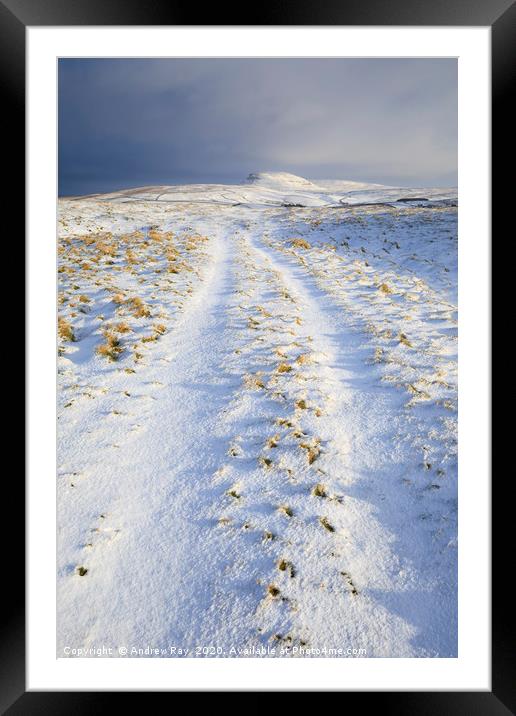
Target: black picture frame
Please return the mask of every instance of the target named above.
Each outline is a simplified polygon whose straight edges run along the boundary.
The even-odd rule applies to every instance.
[[[511,80],[514,75],[516,47],[516,5],[510,0],[390,0],[346,0],[336,1],[284,0],[280,3],[256,4],[238,12],[218,4],[203,7],[199,24],[200,9],[191,2],[160,0],[0,0],[0,85],[4,144],[13,148],[12,159],[3,166],[8,175],[7,195],[9,230],[13,237],[21,233],[25,211],[22,188],[25,184],[25,31],[28,26],[121,25],[325,25],[490,26],[492,33],[492,189],[493,233],[500,233],[511,208],[513,188],[503,177],[503,166],[513,144],[513,116],[509,109]],[[492,561],[493,567],[492,626],[492,692],[346,692],[345,705],[349,709],[351,699],[368,697],[360,705],[402,715],[430,714],[499,715],[516,713],[516,667],[514,633],[514,610],[510,582],[510,558],[507,546],[511,544],[511,501],[504,495],[511,475],[502,473],[499,484],[493,483]],[[3,595],[7,602],[2,612],[2,638],[0,648],[0,709],[13,716],[21,714],[78,714],[119,708],[123,693],[25,692],[25,634],[23,537],[18,513],[15,531],[16,539],[6,539],[1,569],[5,578]],[[11,475],[7,486],[10,500],[20,513],[24,502],[24,487],[20,475]],[[139,708],[147,694],[130,693],[131,708]],[[479,579],[489,579],[489,575],[479,575]]]

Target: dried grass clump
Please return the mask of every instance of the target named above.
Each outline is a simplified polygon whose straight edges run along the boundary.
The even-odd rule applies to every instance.
[[[277,418],[275,422],[276,422],[276,424],[280,426],[289,428],[293,427],[293,424],[291,420],[284,418]]]
[[[137,297],[132,298],[127,300],[134,317],[139,318],[146,317],[146,318],[151,316],[151,312],[149,308],[145,304],[141,298]]]
[[[295,404],[297,408],[302,409],[302,410],[307,409],[307,404],[305,400],[304,399],[300,399]]]
[[[340,573],[344,578],[347,582],[353,595],[354,596],[358,595],[358,591],[355,586],[348,572],[341,571]]]
[[[321,439],[317,438],[312,441],[312,444],[304,443],[300,443],[300,448],[306,451],[308,462],[310,466],[319,456],[321,451],[319,445]],[[295,433],[295,436],[298,437],[298,434]]]
[[[166,331],[167,330],[165,325],[163,324],[157,324],[154,326],[154,330],[160,335],[164,335]]]
[[[387,283],[383,283],[379,286],[379,289],[382,293],[387,294],[391,294],[392,292],[392,290]]]
[[[244,386],[249,389],[265,389],[265,384],[258,375],[246,374],[243,378]]]
[[[313,446],[308,449],[307,454],[308,464],[310,465],[318,458],[320,454],[320,450],[318,446]]]
[[[327,495],[326,489],[324,485],[320,483],[319,483],[314,486],[311,493],[312,495],[313,496],[324,498],[328,496]]]
[[[272,315],[268,310],[261,306],[257,306],[256,309],[257,310],[261,313],[262,316],[268,318],[268,317],[272,317]]]
[[[277,370],[278,373],[286,373],[292,371],[292,367],[288,364],[284,362],[278,365]]]
[[[320,517],[319,520],[320,524],[328,531],[331,532],[335,532],[335,528],[331,525],[326,517]]]
[[[124,322],[119,322],[113,326],[113,330],[119,333],[124,334],[131,332],[132,330],[128,323]]]
[[[103,334],[105,339],[105,343],[98,345],[96,351],[99,355],[106,357],[112,361],[116,361],[124,350],[120,343],[119,337],[114,333],[106,330]]]
[[[148,231],[148,235],[149,239],[156,241],[162,241],[164,237],[162,233],[155,229],[152,228]]]
[[[126,262],[128,266],[132,266],[136,264],[137,260],[136,256],[132,250],[128,249],[126,251]]]
[[[296,239],[292,239],[290,243],[294,247],[306,249],[310,249],[312,247],[311,246],[307,240],[300,238],[294,238]]]
[[[412,344],[404,333],[400,333],[399,336],[399,342],[408,347],[412,347]]]
[[[294,567],[292,563],[284,559],[280,559],[277,564],[278,570],[284,572],[288,572],[292,579],[295,575],[295,571]]]
[[[179,255],[178,251],[173,247],[168,247],[165,253],[165,256],[168,262],[175,262],[177,259]]]
[[[426,391],[418,389],[415,385],[411,384],[407,384],[407,388],[409,392],[416,396],[417,396],[422,399],[429,400],[430,396]]]
[[[66,319],[61,316],[58,320],[58,334],[62,340],[66,340],[74,342],[76,340],[74,332],[70,322]]]
[[[208,240],[208,237],[197,235],[189,235],[185,237],[185,249],[189,251],[196,249],[198,243],[203,242]]]
[[[115,244],[110,244],[103,241],[96,241],[96,247],[97,251],[102,255],[109,256],[113,258],[116,256],[116,248]]]
[[[278,507],[278,511],[290,518],[291,517],[293,516],[293,512],[291,508],[286,505],[282,505]]]

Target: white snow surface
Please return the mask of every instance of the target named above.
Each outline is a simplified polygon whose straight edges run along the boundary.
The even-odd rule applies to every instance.
[[[58,656],[95,656],[100,648],[113,648],[112,656],[189,657],[452,657],[457,655],[457,199],[452,190],[407,190],[304,180],[290,175],[258,174],[239,186],[151,187],[59,201],[58,514]]]

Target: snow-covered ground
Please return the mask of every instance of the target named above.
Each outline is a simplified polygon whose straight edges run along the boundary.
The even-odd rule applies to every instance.
[[[258,174],[239,185],[149,187],[59,201],[58,516],[58,655],[95,655],[94,649],[126,647],[128,656],[240,656],[449,657],[457,654],[457,204],[454,190],[403,189],[345,182],[312,182],[285,174]]]

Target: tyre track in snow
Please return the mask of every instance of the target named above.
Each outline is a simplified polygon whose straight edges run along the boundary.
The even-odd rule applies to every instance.
[[[356,500],[353,504],[360,517],[355,520],[345,552],[354,560],[353,572],[369,601],[370,617],[363,610],[356,624],[359,644],[367,643],[368,655],[447,656],[455,653],[456,643],[453,630],[457,618],[451,545],[442,544],[441,530],[427,523],[430,493],[408,490],[405,474],[414,472],[413,458],[400,445],[406,420],[399,394],[391,387],[380,384],[353,317],[349,328],[340,306],[322,289],[302,266],[276,251],[264,235],[264,225],[260,224],[253,239],[254,245],[301,299],[313,328],[314,344],[322,340],[333,375],[333,384],[339,393],[332,418],[328,420],[327,432],[338,454],[343,440],[347,440],[347,459],[330,463],[328,471],[344,488],[344,493]],[[349,628],[351,614],[341,613]],[[324,643],[332,641],[329,629]],[[324,609],[331,611],[329,602]]]
[[[222,443],[217,434],[218,421],[233,388],[234,379],[222,370],[227,354],[225,303],[231,288],[228,272],[228,244],[219,236],[213,248],[213,262],[202,286],[191,300],[187,311],[167,338],[171,354],[168,362],[153,370],[164,386],[146,418],[146,431],[136,435],[117,453],[105,453],[92,490],[81,497],[81,509],[84,513],[84,544],[78,546],[81,561],[89,571],[85,577],[75,575],[73,562],[61,565],[59,582],[60,626],[58,644],[59,656],[65,645],[86,648],[94,644],[150,646],[166,650],[171,643],[187,648],[206,641],[218,624],[226,620],[235,627],[231,604],[217,598],[214,575],[224,572],[227,556],[216,543],[218,536],[203,516],[203,491],[210,472],[218,465]],[[107,551],[91,533],[96,537],[107,524],[116,526],[116,539]]]

